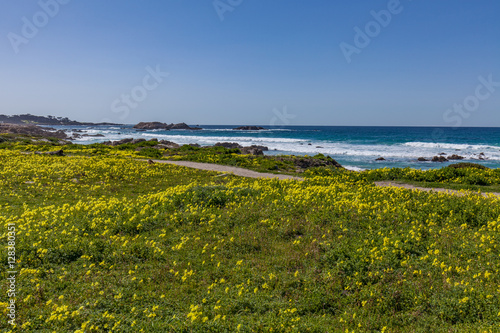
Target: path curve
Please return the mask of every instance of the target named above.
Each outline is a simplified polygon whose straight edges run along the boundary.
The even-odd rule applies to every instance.
[[[276,178],[280,180],[304,180],[304,178],[295,176],[269,173],[262,173],[242,168],[216,164],[185,161],[159,160],[152,160],[153,162],[170,164],[192,168],[203,170],[230,173],[239,176],[253,178]],[[441,188],[425,188],[403,183],[399,183],[388,181],[378,181],[374,184],[379,187],[398,187],[412,190],[414,189],[429,192],[439,192],[462,196],[465,193],[457,190]],[[500,196],[500,193],[492,192],[483,193],[474,192],[488,198],[489,194]]]

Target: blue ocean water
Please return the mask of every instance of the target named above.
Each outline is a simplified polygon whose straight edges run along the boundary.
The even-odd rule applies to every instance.
[[[118,140],[131,137],[149,139],[154,138],[172,141],[181,144],[196,143],[202,145],[212,145],[218,142],[236,142],[242,145],[266,145],[270,150],[265,154],[315,155],[319,153],[330,156],[346,167],[356,170],[389,167],[410,167],[422,169],[439,168],[455,162],[420,162],[416,160],[420,157],[429,158],[444,153],[446,157],[455,154],[465,157],[463,161],[479,163],[492,168],[500,168],[500,128],[464,128],[407,127],[303,126],[277,127],[259,131],[240,131],[232,130],[235,126],[219,125],[199,125],[204,129],[199,131],[185,130],[163,130],[137,131],[130,125],[118,126],[58,126],[72,136],[73,130],[83,130],[77,134],[104,135],[103,137],[82,137],[73,142],[87,144],[112,140]],[[382,156],[386,161],[375,161]]]

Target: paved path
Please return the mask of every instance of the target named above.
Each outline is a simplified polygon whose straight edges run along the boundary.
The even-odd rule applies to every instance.
[[[267,173],[262,173],[242,168],[215,164],[186,161],[158,160],[153,160],[154,162],[172,164],[187,167],[203,170],[231,173],[237,176],[240,176],[252,178],[277,178],[280,180],[290,179],[295,180],[304,180],[304,178],[295,176]],[[430,191],[437,192],[442,192],[457,195],[464,195],[464,193],[456,190],[441,188],[428,188],[415,186],[408,184],[386,181],[375,182],[375,185],[381,187],[400,187],[408,189],[415,189],[430,192]],[[486,197],[490,194],[500,196],[500,193],[491,192],[487,193],[480,193]]]
[[[399,187],[409,189],[416,189],[418,190],[430,192],[430,191],[437,192],[442,192],[461,196],[465,193],[460,191],[456,190],[441,188],[429,188],[421,187],[403,183],[400,183],[388,181],[379,181],[374,183],[376,186],[385,187]],[[482,195],[486,197],[490,194],[497,195],[495,196],[500,196],[500,193],[492,192],[487,192],[483,193],[479,193]],[[478,192],[475,193],[479,194]]]
[[[227,173],[231,173],[237,176],[247,177],[252,178],[277,178],[280,180],[292,179],[293,180],[303,180],[303,178],[294,176],[278,174],[266,173],[262,173],[242,168],[215,164],[186,161],[159,160],[153,160],[154,162],[171,164],[203,170],[223,172]]]

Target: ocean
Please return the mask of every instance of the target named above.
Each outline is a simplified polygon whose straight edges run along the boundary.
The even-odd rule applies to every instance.
[[[172,141],[181,144],[197,143],[203,146],[212,145],[218,142],[236,142],[244,146],[255,145],[264,145],[270,149],[264,154],[273,155],[279,154],[310,155],[322,154],[330,156],[349,169],[359,170],[389,167],[409,167],[421,169],[439,168],[458,161],[442,162],[418,161],[419,156],[428,159],[441,154],[445,156],[458,155],[465,157],[461,162],[474,162],[493,168],[500,168],[500,128],[464,128],[406,127],[303,126],[277,127],[259,131],[240,131],[232,130],[235,126],[219,125],[198,125],[204,130],[172,130],[168,131],[160,130],[137,131],[130,125],[120,125],[118,126],[54,126],[66,131],[69,136],[75,133],[93,135],[99,134],[103,137],[87,136],[74,140],[74,143],[87,144],[126,138],[143,138],[147,140],[154,138]],[[375,161],[381,157],[386,160]]]

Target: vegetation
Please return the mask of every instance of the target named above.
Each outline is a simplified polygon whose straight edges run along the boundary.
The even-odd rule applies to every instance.
[[[458,332],[495,332],[500,324],[500,199],[494,195],[487,198],[470,193],[460,196],[373,186],[372,181],[382,179],[409,179],[466,185],[478,177],[487,184],[498,184],[498,170],[454,169],[423,171],[404,169],[384,169],[361,173],[315,168],[305,172],[306,181],[282,181],[233,177],[217,177],[217,173],[135,160],[143,150],[97,145],[84,146],[66,145],[64,157],[19,152],[57,150],[61,146],[15,143],[0,151],[0,241],[7,245],[7,224],[14,223],[16,227],[17,287],[17,328],[12,328],[4,319],[0,323],[2,331],[45,332]],[[247,157],[223,149],[212,154],[223,161],[246,159],[259,168],[267,159]],[[6,319],[8,297],[2,292],[0,309]],[[7,268],[2,273],[2,283],[7,290]],[[1,262],[7,264],[7,253],[2,251]],[[184,154],[194,160],[197,154]]]

